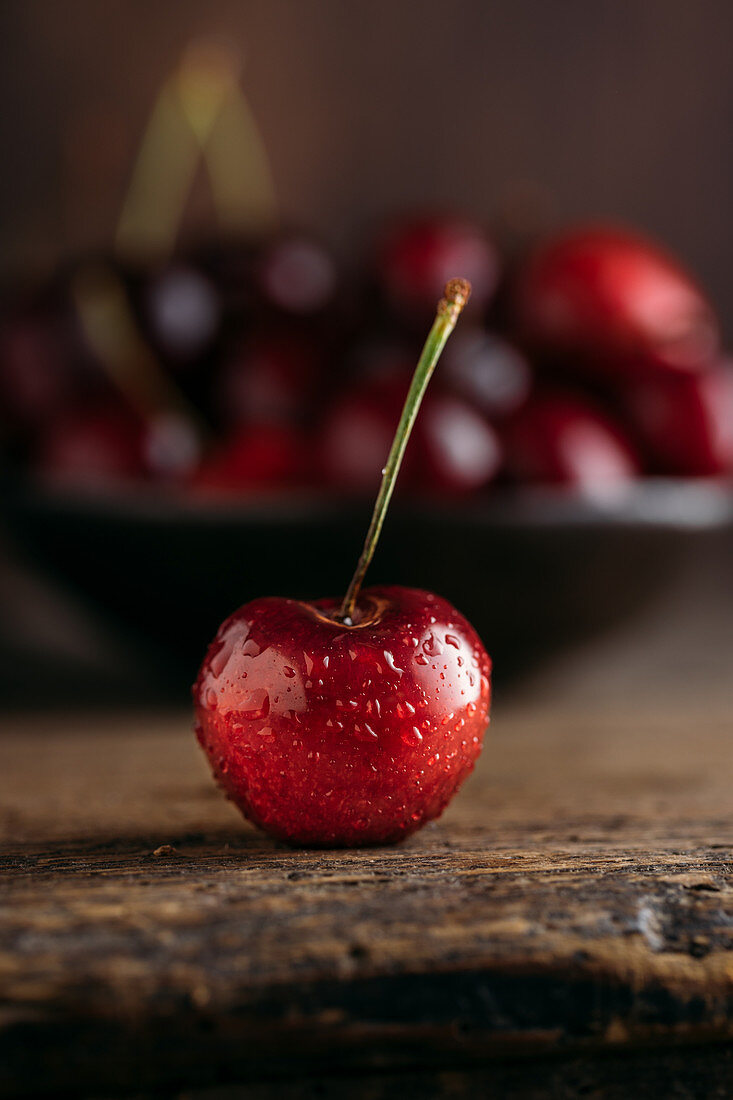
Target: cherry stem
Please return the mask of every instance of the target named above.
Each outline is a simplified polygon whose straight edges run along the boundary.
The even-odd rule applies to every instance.
[[[466,279],[456,278],[449,281],[445,287],[444,296],[438,304],[436,316],[423,348],[414,373],[387,461],[382,473],[382,481],[361,555],[340,609],[338,617],[347,625],[353,624],[353,614],[363,581],[374,554],[407,444],[428,384],[444,347],[471,293],[470,283]]]

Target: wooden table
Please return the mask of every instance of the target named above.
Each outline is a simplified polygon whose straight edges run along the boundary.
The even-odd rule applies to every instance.
[[[715,597],[602,643],[509,694],[498,692],[491,734],[477,771],[442,820],[399,847],[347,852],[289,851],[251,830],[215,789],[191,732],[188,713],[0,716],[0,835],[2,842],[0,937],[0,1091],[13,1095],[192,1095],[202,1100],[279,1097],[624,1097],[726,1097],[733,1094],[733,622],[730,603]]]
[[[733,821],[730,817],[733,739],[726,697],[710,695],[703,720],[681,697],[665,708],[622,702],[595,707],[582,697],[560,711],[541,688],[497,705],[494,727],[478,771],[443,819],[400,847],[348,852],[289,851],[248,828],[215,790],[190,732],[188,715],[4,719],[0,764],[3,781],[3,908],[0,920],[0,1079],[5,1092],[33,1095],[50,1088],[102,1095],[252,1082],[246,1096],[353,1095],[583,1095],[603,1083],[602,1095],[629,1095],[629,1082],[687,1082],[708,1096],[719,1081],[733,1078]]]

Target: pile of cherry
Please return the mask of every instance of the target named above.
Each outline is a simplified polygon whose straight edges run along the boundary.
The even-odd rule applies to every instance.
[[[202,496],[325,487],[338,494],[374,494],[415,363],[446,279],[458,274],[471,280],[474,293],[429,390],[407,452],[398,489],[404,494],[481,494],[494,484],[560,484],[591,494],[614,490],[639,476],[720,477],[733,472],[733,371],[721,354],[719,328],[713,308],[687,271],[664,252],[633,233],[597,227],[557,234],[508,263],[482,228],[458,218],[422,218],[391,225],[379,237],[360,280],[343,275],[324,246],[303,234],[284,234],[257,244],[225,243],[198,248],[163,264],[141,266],[99,256],[71,263],[43,288],[7,297],[0,318],[0,439],[5,465],[66,485],[110,488],[150,481]]]

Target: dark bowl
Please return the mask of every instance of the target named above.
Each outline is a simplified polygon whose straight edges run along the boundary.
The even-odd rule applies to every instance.
[[[639,482],[623,495],[601,502],[559,492],[496,493],[480,503],[396,503],[389,515],[367,583],[392,582],[434,590],[452,601],[475,625],[492,655],[499,678],[528,668],[540,658],[603,631],[644,607],[671,582],[684,549],[704,532],[732,527],[733,497],[729,487],[714,483]],[[15,483],[5,486],[3,514],[27,556],[122,625],[188,682],[221,620],[243,602],[260,595],[319,596],[343,593],[360,550],[371,508],[311,495],[231,503],[208,503],[142,489],[103,497]]]

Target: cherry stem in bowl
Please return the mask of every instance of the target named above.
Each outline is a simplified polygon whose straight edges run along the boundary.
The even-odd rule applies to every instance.
[[[374,554],[407,444],[428,384],[444,347],[470,295],[471,287],[467,280],[455,277],[446,284],[443,299],[438,303],[436,316],[423,348],[413,376],[386,464],[382,472],[382,480],[362,552],[354,574],[342,603],[338,617],[347,625],[353,625],[353,616],[361,586]]]

